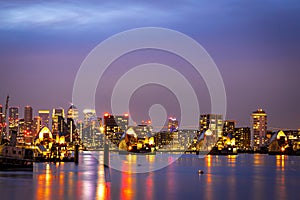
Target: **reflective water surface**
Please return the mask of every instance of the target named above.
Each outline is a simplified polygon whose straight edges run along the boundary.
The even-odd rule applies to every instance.
[[[126,155],[122,165],[127,172],[123,172],[113,169],[106,170],[107,177],[104,176],[105,172],[101,159],[99,160],[89,153],[82,153],[80,156],[80,161],[78,165],[71,163],[35,163],[34,172],[0,172],[0,189],[1,199],[104,199],[221,199],[299,199],[300,161],[300,157],[292,156],[273,156],[254,154],[243,154],[236,156],[207,156],[204,158],[200,158],[194,155],[184,155],[174,162],[168,166],[159,170],[147,173],[131,173],[126,162],[136,162],[138,167],[144,167],[137,162],[135,157]],[[150,166],[156,158],[155,155],[146,155]],[[205,174],[198,174],[198,170],[203,170]]]

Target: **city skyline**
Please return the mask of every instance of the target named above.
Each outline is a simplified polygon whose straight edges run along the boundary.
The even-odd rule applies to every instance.
[[[99,117],[103,119],[108,115],[121,116],[121,115],[130,116],[130,112],[122,113],[110,113],[106,111],[99,115],[95,110],[86,108],[88,109],[83,110],[84,117],[78,119],[79,113],[74,104],[72,104],[67,108],[60,107],[48,109],[36,109],[27,104],[23,107],[17,106],[9,106],[7,113],[7,124],[9,121],[9,117],[11,113],[10,109],[17,109],[17,116],[18,122],[20,119],[26,121],[25,118],[26,113],[25,109],[30,107],[31,111],[31,117],[32,121],[35,117],[41,117],[41,114],[47,113],[48,119],[47,123],[49,128],[51,128],[49,123],[52,122],[52,119],[55,114],[56,110],[62,110],[62,115],[64,115],[63,119],[71,118],[77,121],[86,122],[86,112],[90,112],[94,113],[95,117]],[[248,125],[242,125],[239,123],[239,119],[231,119],[223,118],[223,116],[219,114],[207,113],[200,113],[199,118],[199,130],[203,131],[201,127],[202,118],[209,116],[218,116],[222,122],[221,128],[225,127],[228,122],[234,123],[234,126],[239,128],[256,126],[258,125],[252,125],[257,123],[256,121],[254,124],[253,119],[254,113],[258,113],[263,112],[265,116],[269,115],[261,108],[257,108],[256,110],[249,112],[250,119]],[[164,128],[170,130],[170,121],[173,121],[177,123],[177,129],[191,129],[186,127],[180,127],[180,122],[175,118],[178,117],[174,115],[172,116],[167,116]],[[282,126],[278,123],[277,127],[268,127],[265,131],[294,130],[292,128],[278,128]],[[139,121],[133,121],[133,123],[137,125],[140,124],[151,124],[151,119],[143,119]],[[77,110],[75,116],[74,114],[70,115],[70,111],[72,113],[75,111],[71,111],[74,107]],[[3,109],[3,105],[0,104],[0,108]],[[295,130],[300,130],[300,128],[296,128]],[[2,110],[0,113],[4,113]],[[68,113],[66,115],[63,113]],[[203,128],[206,129],[208,128]]]
[[[0,80],[0,104],[4,105],[7,93],[11,96],[10,106],[21,106],[19,113],[24,113],[23,108],[28,104],[34,108],[34,113],[40,109],[50,109],[58,107],[68,108],[72,99],[72,89],[76,74],[83,60],[95,46],[113,34],[133,28],[149,26],[163,27],[176,30],[188,35],[201,44],[206,49],[218,66],[224,81],[227,97],[227,115],[224,119],[236,119],[239,126],[250,126],[251,113],[259,108],[263,108],[268,115],[268,127],[295,129],[300,128],[300,95],[297,91],[300,84],[298,76],[300,72],[298,54],[300,46],[299,32],[300,6],[296,1],[265,1],[239,2],[231,1],[213,3],[208,1],[198,2],[191,1],[181,2],[168,1],[163,3],[130,2],[125,7],[120,1],[92,5],[93,1],[85,2],[75,1],[71,3],[55,1],[50,3],[27,1],[25,5],[22,1],[4,1],[0,3],[0,37],[1,47],[0,64],[3,74]],[[111,86],[104,84],[110,76],[112,85],[130,66],[149,61],[148,54],[156,61],[161,61],[177,69],[181,67],[185,74],[194,85],[197,96],[201,100],[200,113],[210,113],[209,95],[205,84],[201,78],[193,75],[185,62],[167,53],[148,50],[148,51],[131,53],[113,63],[112,69],[108,70],[105,79],[99,83],[96,97],[97,103],[96,107],[97,113],[103,113],[107,111]],[[146,118],[148,114],[145,110],[155,103],[160,103],[175,111],[167,115],[178,116],[178,102],[172,100],[172,95],[166,88],[145,86],[135,92],[130,113],[137,115],[136,120]],[[158,101],[156,97],[161,95],[165,97]],[[22,17],[16,15],[22,13]]]

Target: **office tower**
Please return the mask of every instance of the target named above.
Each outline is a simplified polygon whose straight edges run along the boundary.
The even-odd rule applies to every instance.
[[[251,117],[252,123],[251,142],[251,146],[254,150],[258,149],[264,145],[265,144],[265,140],[267,129],[267,115],[264,110],[260,109],[257,110],[252,113],[252,119]]]
[[[173,117],[169,117],[168,122],[168,131],[170,132],[174,132],[178,131],[178,120],[177,119]]]
[[[128,114],[120,115],[111,115],[107,113],[104,116],[104,130],[105,134],[110,141],[114,144],[119,145],[119,142],[123,134],[128,128],[128,122],[129,118]]]
[[[54,110],[53,108],[52,116],[62,116],[60,117],[65,118],[65,113],[63,108],[55,108]]]
[[[79,138],[83,141],[83,121],[82,120],[78,120],[77,125],[77,130]]]
[[[67,118],[67,132],[69,137],[67,139],[68,143],[69,142],[77,141],[78,138],[76,126],[73,119],[71,118]]]
[[[128,128],[128,114],[120,115],[111,115],[106,113],[104,116],[104,123],[105,133],[107,134],[111,132],[115,132],[113,133],[120,132],[125,132]]]
[[[33,111],[31,106],[25,106],[24,111],[24,115],[25,129],[29,130],[31,129],[32,121]]]
[[[235,132],[234,135],[236,147],[241,150],[250,150],[251,133],[250,127],[238,127],[240,128],[235,128]]]
[[[200,133],[202,133],[209,129],[216,138],[220,138],[222,137],[223,123],[223,119],[222,115],[214,114],[203,114],[205,115],[200,115],[200,121],[199,125],[200,129]]]
[[[65,132],[67,127],[67,126],[64,120],[65,117],[64,110],[63,108],[55,108],[57,109],[53,109],[52,116],[52,132],[55,137],[56,135],[56,134]]]
[[[39,116],[35,116],[37,117],[34,117],[32,125],[32,131],[33,135],[37,135],[41,129],[42,128],[41,123],[42,125],[42,118]]]
[[[9,132],[11,133],[13,131],[17,131],[18,133],[18,127],[19,115],[19,111],[18,113],[19,108],[17,107],[10,107],[9,110]]]
[[[235,127],[235,121],[231,120],[225,120],[223,126],[223,136],[227,136],[229,133],[232,137],[234,135]]]
[[[21,144],[20,145],[24,144],[24,134],[26,130],[25,121],[24,119],[19,119],[18,122],[18,129],[19,129],[16,136],[17,144]],[[11,131],[12,134],[12,131],[16,131],[14,130]]]
[[[49,128],[49,127],[50,111],[48,110],[40,110],[39,109],[38,114],[41,120],[41,128],[45,127]]]
[[[85,127],[90,125],[93,121],[97,121],[97,117],[96,112],[94,109],[85,109],[83,110],[84,116],[84,125]]]
[[[79,116],[78,113],[78,109],[72,104],[69,108],[67,114],[67,118],[73,119],[74,123],[77,124]]]

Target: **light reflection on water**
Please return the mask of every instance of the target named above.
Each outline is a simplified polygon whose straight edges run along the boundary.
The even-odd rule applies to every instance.
[[[200,158],[194,155],[184,155],[167,167],[153,172],[145,173],[130,173],[130,169],[143,166],[138,166],[140,159],[134,155],[126,155],[123,160],[120,167],[128,172],[122,172],[114,169],[110,169],[111,182],[106,182],[101,152],[97,159],[90,154],[85,153],[80,155],[80,162],[78,166],[73,163],[35,163],[34,169],[33,173],[27,172],[0,172],[0,189],[1,199],[102,199],[193,199],[298,199],[298,190],[296,186],[300,177],[300,157],[282,156],[273,156],[254,154],[255,155],[221,156],[207,156],[204,158]],[[144,159],[151,165],[153,165],[160,158],[153,155],[147,155]],[[172,156],[165,155],[165,158],[172,160]],[[198,170],[203,170],[205,174],[198,174]],[[146,166],[150,168],[153,166]]]

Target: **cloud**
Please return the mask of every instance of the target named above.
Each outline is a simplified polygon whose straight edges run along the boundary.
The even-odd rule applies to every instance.
[[[170,13],[161,10],[157,8],[146,6],[142,4],[122,4],[121,2],[112,4],[113,3],[107,3],[95,4],[79,2],[72,3],[64,2],[60,2],[46,2],[22,4],[10,4],[0,3],[0,29],[10,29],[31,28],[36,26],[50,28],[63,28],[75,26],[98,24],[103,25],[129,19],[134,20],[142,20],[146,19],[151,22],[156,19],[162,19],[168,16]]]

